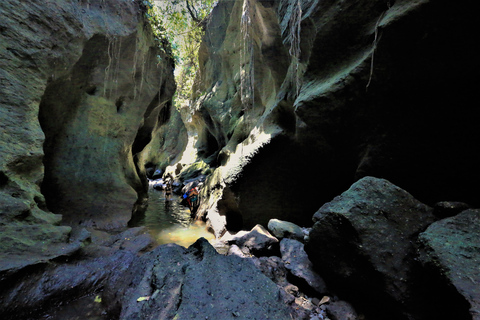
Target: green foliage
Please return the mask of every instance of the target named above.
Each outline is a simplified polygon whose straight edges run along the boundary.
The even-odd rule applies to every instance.
[[[161,18],[161,13],[155,5],[153,1],[147,0],[135,0],[140,2],[140,7],[152,28],[155,38],[159,47],[165,51],[168,55],[173,56],[172,49],[171,45],[168,40],[166,31]],[[157,56],[159,63],[162,59],[162,56]]]
[[[194,79],[199,66],[198,61],[198,52],[203,34],[206,20],[217,0],[176,0],[164,1],[142,0],[140,4],[143,8],[146,17],[154,30],[155,35],[160,46],[174,58],[176,66],[175,74],[177,85],[177,90],[175,98],[175,103],[177,108],[188,104],[191,96]]]

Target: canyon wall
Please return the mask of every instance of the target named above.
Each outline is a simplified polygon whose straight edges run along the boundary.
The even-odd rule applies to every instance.
[[[449,318],[478,319],[478,246],[475,242],[479,211],[462,209],[479,206],[478,192],[480,132],[475,128],[479,113],[473,105],[479,63],[470,41],[480,33],[473,12],[462,5],[450,5],[440,1],[393,1],[239,0],[219,2],[208,24],[200,55],[200,69],[195,90],[195,106],[191,124],[198,134],[199,157],[215,169],[201,192],[202,202],[196,216],[206,220],[217,237],[228,231],[248,230],[257,224],[267,225],[272,218],[294,222],[304,227],[312,227],[305,246],[311,262],[332,291],[351,302],[370,319],[445,319]],[[390,183],[410,193],[392,198]],[[409,198],[410,206],[400,205]]]
[[[15,270],[26,265],[68,254],[78,249],[85,238],[77,227],[89,227],[105,230],[117,230],[126,227],[136,203],[146,194],[144,161],[151,161],[145,146],[169,133],[161,126],[169,121],[172,113],[170,100],[174,92],[173,65],[167,46],[155,37],[145,16],[146,7],[139,1],[34,1],[22,2],[6,0],[0,3],[1,20],[0,25],[0,123],[1,133],[0,188],[1,270]],[[181,139],[181,127],[174,135]]]
[[[197,144],[202,158],[216,169],[203,193],[205,200],[198,213],[199,217],[208,217],[220,225],[227,223],[229,229],[248,228],[258,223],[266,224],[270,218],[289,220],[305,226],[311,225],[311,216],[321,205],[346,189],[355,181],[367,175],[384,178],[407,190],[420,200],[431,205],[440,200],[462,201],[478,206],[479,153],[473,152],[478,146],[480,135],[475,128],[476,111],[472,104],[475,81],[474,70],[478,69],[478,61],[471,47],[472,32],[478,34],[471,11],[434,1],[286,1],[237,0],[220,2],[209,21],[200,53],[201,67],[195,90],[196,108],[192,118],[199,136]],[[220,234],[222,226],[214,228]]]

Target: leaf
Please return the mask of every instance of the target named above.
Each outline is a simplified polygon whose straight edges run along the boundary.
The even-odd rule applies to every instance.
[[[138,301],[136,302],[147,301],[150,299],[150,296],[142,296],[144,297],[140,297],[136,300]]]
[[[102,301],[101,297],[98,295],[97,295],[94,300],[95,303],[101,303]]]

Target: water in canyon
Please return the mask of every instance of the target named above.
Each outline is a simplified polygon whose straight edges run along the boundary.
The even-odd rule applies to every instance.
[[[144,218],[135,224],[139,226],[146,226],[159,245],[169,243],[175,243],[187,247],[194,243],[198,238],[204,237],[214,245],[214,235],[207,231],[205,223],[198,221],[192,221],[189,208],[180,204],[181,197],[177,195],[173,195],[171,199],[167,201],[164,191],[156,190],[150,185],[148,205]],[[40,318],[42,320],[62,320],[66,319],[75,320],[104,320],[109,319],[101,302],[100,296],[96,294],[91,294],[60,305]],[[215,248],[220,252],[222,248]]]
[[[158,244],[175,243],[187,247],[194,243],[198,238],[203,237],[210,241],[214,241],[214,235],[206,230],[205,222],[197,221],[192,221],[189,209],[181,204],[181,198],[174,194],[170,200],[166,199],[164,191],[156,190],[150,186],[149,193],[148,207],[146,211],[145,216],[138,224],[146,226],[151,234],[156,240]]]

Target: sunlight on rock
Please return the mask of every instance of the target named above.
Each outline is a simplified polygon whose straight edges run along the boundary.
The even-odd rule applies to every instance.
[[[249,136],[246,140],[241,143],[237,145],[234,152],[230,154],[229,160],[226,165],[222,168],[223,176],[228,178],[224,181],[228,183],[232,179],[238,175],[242,169],[258,151],[262,146],[268,143],[271,139],[273,135],[264,131],[257,127],[251,131]]]
[[[183,155],[179,163],[186,165],[193,163],[196,161],[197,153],[197,149],[195,148],[195,144],[197,140],[197,137],[193,136],[189,136],[187,145],[183,153]]]

